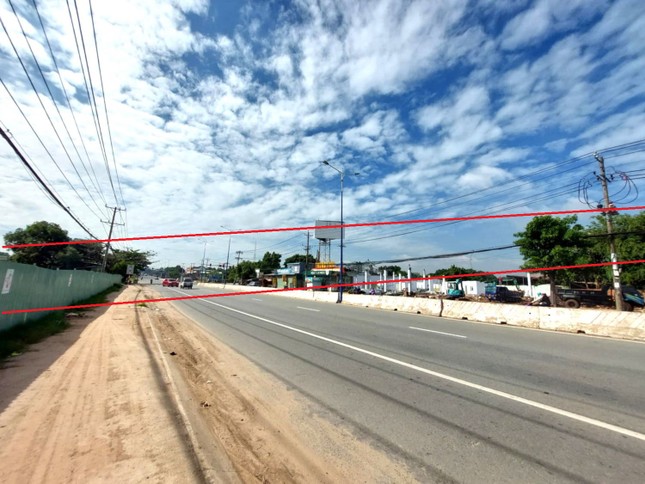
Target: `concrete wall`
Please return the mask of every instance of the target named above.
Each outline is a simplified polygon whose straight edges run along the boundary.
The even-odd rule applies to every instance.
[[[7,329],[12,326],[42,317],[46,312],[23,313],[10,315],[2,315],[1,311],[16,309],[27,309],[70,305],[76,302],[90,297],[120,282],[122,277],[118,275],[84,271],[51,270],[29,265],[5,261],[0,261],[0,283],[2,287],[0,293],[0,331]]]
[[[393,310],[475,321],[512,325],[532,328],[576,333],[582,331],[587,334],[645,341],[645,312],[641,310],[630,312],[618,312],[612,309],[564,308],[537,307],[514,304],[460,301],[406,297],[362,295],[356,295],[343,293],[343,300],[345,304],[388,310]],[[337,302],[337,292],[308,291],[299,291],[277,292],[275,295],[324,302]],[[225,288],[238,291],[256,291],[264,288],[229,285]],[[223,288],[218,284],[203,284],[203,287]]]

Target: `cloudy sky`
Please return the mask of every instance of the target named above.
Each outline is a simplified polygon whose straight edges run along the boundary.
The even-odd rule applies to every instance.
[[[558,0],[518,1],[479,0],[296,0],[292,1],[116,0],[95,2],[51,0],[0,0],[0,123],[45,183],[95,237],[106,239],[111,207],[119,206],[115,237],[313,225],[315,220],[340,219],[339,173],[319,162],[326,160],[345,173],[344,216],[351,223],[587,208],[602,197],[593,173],[599,166],[591,153],[600,149],[610,173],[627,173],[627,183],[618,176],[610,186],[618,206],[644,205],[645,130],[645,1]],[[529,219],[347,229],[345,261],[386,261],[467,251],[510,244]],[[38,220],[57,222],[74,237],[89,238],[82,228],[45,194],[4,139],[0,139],[0,235]],[[159,265],[196,263],[205,256],[213,265],[226,261],[229,237],[127,243],[129,247],[154,251]],[[305,252],[306,232],[232,236],[230,258],[254,259],[268,250],[288,255]],[[515,249],[442,259],[410,261],[413,270],[434,270],[454,264],[489,270],[513,269],[523,262]],[[332,259],[338,260],[338,242],[332,247]]]

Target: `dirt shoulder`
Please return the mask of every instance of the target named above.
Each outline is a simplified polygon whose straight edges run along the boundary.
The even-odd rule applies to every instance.
[[[0,482],[162,482],[415,482],[406,467],[356,437],[350,429],[329,423],[312,403],[217,340],[167,302],[156,304],[114,306],[72,321],[72,328],[39,344],[0,371]],[[153,290],[136,286],[126,288],[116,300],[151,299],[159,296]]]
[[[175,482],[198,481],[200,476],[184,432],[169,399],[163,379],[147,347],[132,305],[87,312],[83,317],[72,319],[70,329],[31,347],[28,352],[10,360],[0,372],[0,463],[0,482],[7,483],[44,482],[54,483],[83,482]],[[140,289],[128,286],[115,300],[131,300],[135,298]]]

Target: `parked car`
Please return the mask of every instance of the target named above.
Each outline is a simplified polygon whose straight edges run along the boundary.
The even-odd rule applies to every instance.
[[[193,288],[193,282],[192,278],[191,278],[188,277],[184,278],[181,284],[181,287],[184,288]]]
[[[179,281],[176,279],[164,279],[162,282],[162,286],[165,287],[179,287]]]

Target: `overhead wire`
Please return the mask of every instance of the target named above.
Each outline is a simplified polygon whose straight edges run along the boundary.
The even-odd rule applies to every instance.
[[[2,18],[0,16],[0,24],[5,32],[15,54],[35,94],[37,99],[45,114],[54,132],[66,155],[83,184],[91,198],[95,202],[77,170],[50,116],[26,67],[10,35]],[[46,150],[70,186],[90,211],[98,218],[100,217],[89,205],[76,189],[67,177],[63,173],[59,165],[55,161],[49,150]],[[35,130],[20,107],[1,77],[0,82],[2,82],[3,86],[19,109],[21,113],[32,129],[36,134]],[[40,142],[45,147],[42,139],[38,136]]]
[[[105,118],[109,141],[117,184],[121,198],[121,203],[125,211],[128,210],[124,198],[117,166],[114,147],[111,130],[108,112],[104,85],[100,58],[93,9],[91,0],[88,0],[89,5],[91,22],[98,69],[102,97],[104,109]]]
[[[78,23],[78,34],[77,32],[70,3],[69,0],[66,0],[67,9],[74,38],[77,54],[83,77],[85,89],[87,96],[95,128],[105,167],[112,192],[118,205],[118,200],[112,177],[99,116],[95,98],[90,69],[85,49],[85,45],[76,1],[74,0]],[[81,46],[79,43],[79,36],[83,47],[83,55],[81,52]],[[85,59],[85,64],[82,60]]]
[[[92,173],[94,182],[93,184],[104,204],[107,204],[107,202],[99,181],[86,145],[77,120],[64,82],[52,47],[37,4],[36,0],[32,0],[33,5],[47,45],[50,55],[55,67],[59,81],[60,87],[64,95],[78,135]]]
[[[53,163],[72,190],[88,209],[96,216],[100,218],[87,203],[69,179],[45,144],[44,142],[33,126],[15,98],[2,78],[0,76],[0,82],[14,103],[24,119]]]
[[[38,182],[48,193],[55,202],[93,239],[98,239],[89,230],[72,212],[69,208],[65,206],[63,202],[57,198],[55,194],[50,189],[44,180],[42,180],[29,164],[29,163],[9,137],[4,130],[0,128],[0,134],[10,146],[14,152],[25,166],[29,169]]]
[[[594,152],[590,152],[555,164],[548,167],[538,169],[507,182],[489,187],[483,190],[462,195],[436,203],[434,207],[476,195],[480,195],[475,198],[458,204],[471,203],[481,200],[491,199],[486,195],[482,195],[482,193],[501,186],[516,183],[521,180],[559,168],[571,163],[582,160],[591,156]],[[429,226],[417,228],[409,230],[403,229],[397,232],[375,237],[347,241],[351,244],[356,244],[406,235],[460,222],[456,221],[439,224],[429,224]],[[605,153],[611,153],[633,147],[641,144],[645,146],[645,139],[641,139],[597,150]],[[498,197],[502,194],[535,183],[535,180],[529,180],[519,185],[514,185],[504,190],[495,192],[493,196]],[[541,177],[538,181],[543,180],[557,176],[579,169],[578,165],[565,170],[561,170],[548,176]],[[405,215],[422,210],[428,209],[428,207],[420,207],[422,208],[407,211],[384,217],[386,219],[401,215]],[[509,202],[506,208],[521,206],[524,204],[520,203]],[[534,202],[550,198],[556,195],[551,195],[551,197],[544,197],[532,200]],[[570,194],[569,190],[557,195]],[[482,213],[478,210],[469,213]],[[490,209],[483,213],[491,213]],[[592,159],[588,163],[593,163]]]
[[[61,123],[85,171],[89,178],[91,183],[93,182],[85,164],[70,133],[66,123],[61,113],[55,98],[50,88],[47,80],[29,41],[19,16],[13,4],[13,0],[7,0],[11,8],[22,33],[26,44],[32,56],[33,61],[42,79],[44,85],[49,95],[51,101],[57,113]],[[83,178],[78,170],[58,132],[47,110],[42,102],[40,103],[60,143],[79,180],[100,213],[101,208],[95,200],[93,195],[85,183]],[[34,90],[40,101],[40,95],[36,89],[28,72],[20,56],[17,51],[9,34],[5,26],[5,31],[13,47],[17,57]]]

